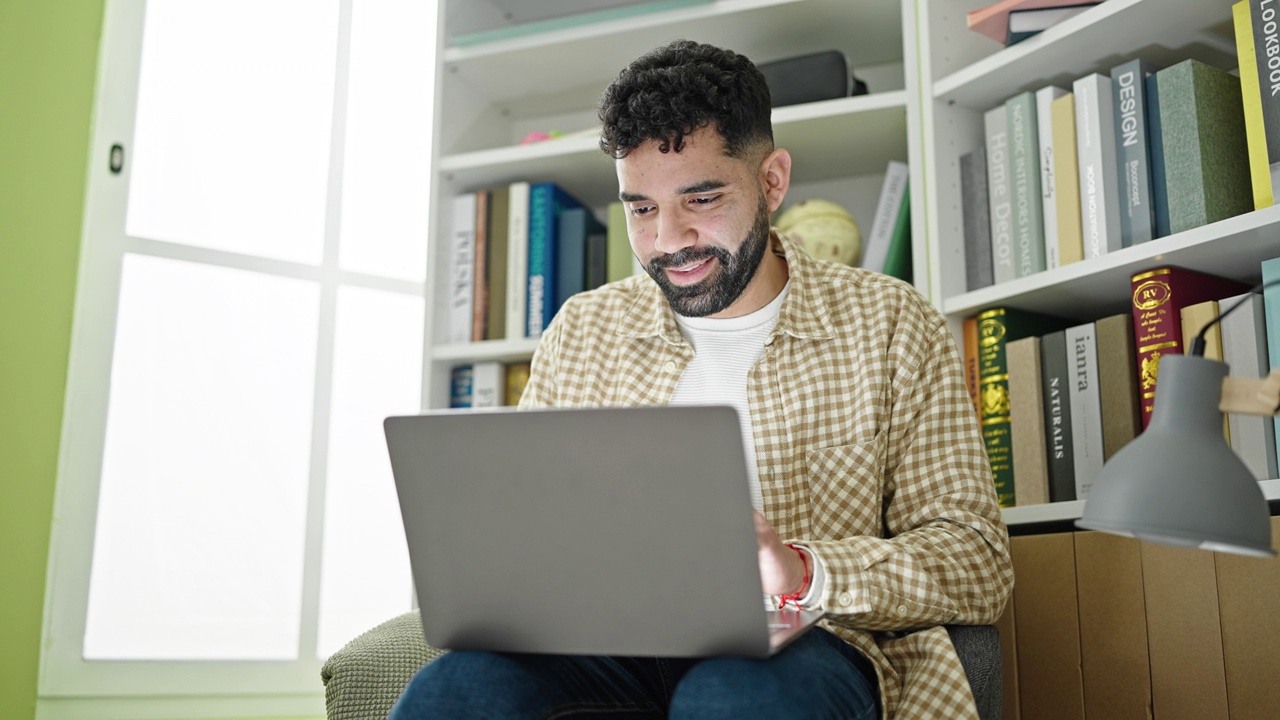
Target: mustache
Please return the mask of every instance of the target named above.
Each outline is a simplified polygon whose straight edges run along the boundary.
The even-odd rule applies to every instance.
[[[727,250],[712,246],[705,246],[700,248],[696,247],[685,248],[675,253],[658,256],[650,260],[650,267],[657,269],[685,266],[697,262],[712,258],[718,258],[722,263],[726,263],[731,259]]]

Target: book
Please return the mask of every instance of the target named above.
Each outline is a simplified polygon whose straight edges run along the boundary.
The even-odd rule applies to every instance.
[[[1154,234],[1156,238],[1165,237],[1171,234],[1169,216],[1167,183],[1165,171],[1162,129],[1159,96],[1159,88],[1156,75],[1145,78],[1147,108],[1148,138],[1151,166],[1152,190],[1152,204],[1155,223]]]
[[[1181,310],[1188,305],[1247,292],[1248,287],[1235,281],[1180,267],[1164,266],[1131,275],[1131,290],[1133,330],[1136,349],[1135,369],[1140,395],[1143,429],[1149,425],[1156,394],[1160,358],[1169,354],[1183,354],[1185,345],[1181,330]]]
[[[898,207],[898,214],[894,227],[885,261],[883,273],[909,283],[913,282],[913,263],[911,235],[910,195],[904,187],[904,196]]]
[[[472,406],[473,388],[473,366],[469,364],[452,368],[450,375],[450,408],[468,408]]]
[[[1115,187],[1117,174],[1113,107],[1110,77],[1095,73],[1076,80],[1073,84],[1073,94],[1075,98],[1078,166],[1080,195],[1082,233],[1086,258],[1093,258],[1122,248],[1119,227],[1119,196]]]
[[[529,197],[528,236],[528,288],[527,293],[528,321],[526,333],[528,337],[539,337],[556,312],[557,281],[558,224],[560,214],[568,209],[585,207],[580,201],[554,182],[540,182],[530,186]]]
[[[1070,380],[1068,388],[1070,396],[1076,499],[1086,500],[1090,490],[1104,464],[1103,435],[1101,409],[1101,395],[1098,383],[1098,367],[1095,323],[1089,322],[1066,329],[1066,356]]]
[[[1044,243],[1045,269],[1052,269],[1061,266],[1060,256],[1054,157],[1055,142],[1052,111],[1053,101],[1067,94],[1067,90],[1054,86],[1046,86],[1036,91],[1035,97],[1036,101],[1037,134],[1039,145],[1039,156],[1042,226]]]
[[[964,321],[962,326],[963,338],[964,370],[966,383],[975,411],[975,417],[980,418],[981,409],[979,383],[979,352],[978,321],[977,316],[971,316]]]
[[[1130,314],[1122,313],[1100,318],[1095,324],[1097,346],[1098,384],[1101,401],[1103,456],[1104,463],[1141,432],[1140,394],[1137,386],[1135,358],[1136,348],[1134,343],[1132,318]]]
[[[1071,381],[1067,359],[1065,330],[1059,330],[1044,335],[1041,340],[1042,393],[1045,418],[1043,422],[1045,433],[1050,502],[1062,502],[1076,499],[1072,429],[1069,385]]]
[[[505,369],[501,362],[495,361],[483,361],[472,364],[472,389],[471,408],[488,408],[500,406],[505,396]]]
[[[490,190],[489,205],[487,252],[487,312],[484,339],[497,339],[506,337],[506,325],[510,227],[509,229],[510,190],[508,186],[500,186]]]
[[[633,267],[632,262],[634,255],[630,245],[626,222],[626,209],[622,202],[610,202],[607,211],[607,281],[612,282],[626,278],[633,274]]]
[[[530,361],[509,363],[505,370],[505,399],[504,404],[508,406],[518,406],[522,395],[529,379],[531,366]]]
[[[588,235],[592,233],[604,232],[604,225],[599,222],[588,209],[580,207],[566,209],[559,217],[558,230],[557,274],[555,312],[560,308],[569,297],[587,289]]]
[[[1272,101],[1269,93],[1265,99],[1260,90],[1264,84],[1270,87],[1269,79],[1258,72],[1260,59],[1263,63],[1260,67],[1266,67],[1268,58],[1257,55],[1249,0],[1241,0],[1232,5],[1233,22],[1241,89],[1251,181],[1255,210],[1273,205],[1273,180],[1263,103]],[[1280,134],[1272,133],[1280,147]],[[1280,117],[1276,117],[1278,122],[1276,130],[1280,132]]]
[[[1016,279],[1014,259],[1010,174],[1011,170],[1008,143],[1008,115],[1003,105],[984,113],[985,144],[987,155],[987,178],[993,271],[994,284]]]
[[[1078,174],[1078,160],[1076,136],[1074,94],[1068,93],[1051,101],[1051,106],[1054,149],[1053,170],[1055,192],[1058,247],[1057,257],[1060,266],[1083,260],[1084,255]]]
[[[1073,5],[1093,5],[1102,0],[1083,0],[1078,2],[1070,0],[1002,0],[968,12],[966,16],[967,28],[988,37],[997,42],[1004,43],[1007,39],[1009,24],[1009,12],[1016,10],[1029,10],[1041,8],[1050,8]]]
[[[530,183],[521,181],[509,184],[508,249],[506,330],[505,338],[517,339],[526,337],[527,323],[527,302],[528,216]]]
[[[1005,105],[1008,116],[1008,125],[1013,242],[1015,277],[1022,277],[1045,270],[1045,257],[1037,117],[1035,94],[1027,90],[1007,100]]]
[[[486,337],[489,297],[488,287],[489,231],[489,209],[491,194],[487,189],[475,192],[475,207],[476,211],[474,236],[475,240],[473,270],[473,292],[471,334],[471,341],[483,341]]]
[[[1054,7],[1026,10],[1014,10],[1009,13],[1005,44],[1011,45],[1033,36],[1087,9],[1090,5],[1068,5],[1060,7]]]
[[[1159,92],[1165,173],[1171,233],[1177,233],[1253,210],[1252,193],[1239,77],[1196,60],[1187,60],[1156,73]]]
[[[1270,372],[1263,300],[1256,292],[1219,300],[1219,306],[1225,311],[1230,311],[1221,321],[1222,356],[1232,376],[1255,378],[1265,376]],[[1274,422],[1272,418],[1235,413],[1227,414],[1230,444],[1254,476],[1258,480],[1280,478],[1277,454]]]
[[[476,215],[477,199],[476,193],[463,193],[454,197],[452,205],[452,229],[448,251],[448,278],[449,311],[446,337],[449,343],[468,343],[472,338],[474,291]]]
[[[963,216],[963,237],[965,254],[966,290],[971,291],[989,286],[994,282],[991,255],[991,243],[987,187],[985,147],[981,146],[961,156],[959,160],[961,188],[961,209]]]
[[[1264,315],[1270,368],[1280,368],[1280,286],[1263,288]],[[1261,267],[1262,283],[1266,284],[1280,281],[1280,256],[1262,262]],[[1280,416],[1273,419],[1273,428],[1277,438],[1280,438]],[[1280,449],[1280,440],[1276,444]],[[1276,459],[1280,465],[1280,458]]]
[[[877,272],[884,272],[886,262],[901,208],[907,196],[907,186],[909,170],[905,163],[890,160],[887,165],[870,232],[864,242],[860,267]]]
[[[1016,505],[1016,497],[1010,428],[1010,407],[1006,348],[1008,343],[1026,337],[1056,330],[1063,326],[1064,322],[1056,318],[1011,308],[994,308],[977,314],[979,358],[980,423],[1000,505],[1010,507]]]
[[[608,269],[608,244],[607,225],[597,223],[593,229],[586,235],[586,251],[587,255],[585,289],[589,290],[597,288],[607,283]]]
[[[1154,211],[1151,201],[1151,174],[1146,116],[1146,78],[1154,74],[1151,66],[1142,59],[1134,59],[1112,69],[1113,103],[1118,173],[1117,184],[1121,197],[1119,217],[1122,245],[1126,247],[1154,240]]]
[[[1050,495],[1045,438],[1043,397],[1041,391],[1041,339],[1035,335],[1008,342],[1006,349],[1010,410],[1010,432],[1016,505],[1021,506],[1048,503]]]

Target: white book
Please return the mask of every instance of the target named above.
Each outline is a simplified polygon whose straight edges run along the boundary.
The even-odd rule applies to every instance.
[[[860,267],[877,272],[883,272],[889,247],[908,182],[908,165],[898,161],[889,161],[885,174],[870,233],[864,242]]]
[[[1104,453],[1101,411],[1101,397],[1099,389],[1095,324],[1090,322],[1066,330],[1066,353],[1076,490],[1076,500],[1086,499],[1090,489],[1103,467]]]
[[[1257,378],[1269,374],[1268,346],[1266,334],[1263,298],[1255,293],[1219,300],[1220,311],[1224,312],[1246,297],[1246,302],[1221,320],[1221,332],[1223,359],[1230,369],[1230,376]],[[1275,423],[1268,417],[1230,413],[1228,417],[1230,444],[1257,480],[1280,478],[1277,466]]]
[[[525,338],[527,334],[527,303],[528,219],[530,186],[528,182],[516,182],[509,185],[508,247],[506,338],[511,339]]]
[[[1054,86],[1046,86],[1035,93],[1036,104],[1040,160],[1041,183],[1046,269],[1052,269],[1061,266],[1059,250],[1059,234],[1057,216],[1057,201],[1055,189],[1053,132],[1052,127],[1052,101],[1068,93],[1065,89]]]
[[[1120,193],[1117,187],[1118,175],[1111,81],[1109,77],[1095,73],[1073,81],[1073,92],[1075,97],[1077,144],[1082,231],[1085,258],[1097,257],[1122,248],[1122,237],[1119,214]]]
[[[502,405],[505,394],[505,366],[499,361],[482,361],[474,363],[473,368],[472,391],[472,408],[498,407]]]
[[[986,144],[989,215],[992,249],[993,280],[996,284],[1017,278],[1014,260],[1012,211],[1011,164],[1008,134],[1008,118],[1006,109],[1003,104],[985,113],[984,126]]]
[[[466,193],[454,197],[452,208],[452,230],[449,247],[448,312],[448,343],[469,343],[472,339],[472,330],[474,299],[475,246],[477,202],[476,193]]]

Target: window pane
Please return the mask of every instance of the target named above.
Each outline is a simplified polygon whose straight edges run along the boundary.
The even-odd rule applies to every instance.
[[[410,608],[411,582],[406,546],[381,421],[389,415],[413,413],[419,411],[424,305],[420,297],[357,288],[343,287],[338,296],[331,408],[318,644],[318,655],[323,659],[363,631]]]
[[[308,282],[146,256],[126,255],[124,259],[84,650],[87,659],[289,659],[297,656],[319,302],[318,286]]]
[[[320,263],[323,254],[338,15],[337,0],[151,0],[147,3],[126,229],[128,235],[312,264]]]
[[[434,74],[435,3],[421,0],[361,0],[353,5],[341,221],[340,264],[343,269],[421,282],[425,277],[427,223]]]

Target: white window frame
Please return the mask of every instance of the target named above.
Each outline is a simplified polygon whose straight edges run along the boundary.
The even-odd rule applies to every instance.
[[[318,267],[125,236],[125,222],[141,58],[145,0],[107,0],[99,57],[89,171],[50,550],[36,718],[47,720],[112,717],[153,718],[323,716],[325,705],[317,647],[328,430],[338,287],[354,286],[424,297],[426,284],[344,271],[337,267],[352,6],[354,0],[339,0],[339,24],[323,263]],[[105,435],[122,261],[126,253],[181,260],[313,281],[321,287],[320,316],[307,511],[300,639],[295,661],[85,661],[82,656]],[[112,174],[107,158],[117,142],[125,147],[123,171]],[[443,2],[438,3],[436,47],[441,47]],[[431,162],[435,168],[438,152],[433,146]]]

